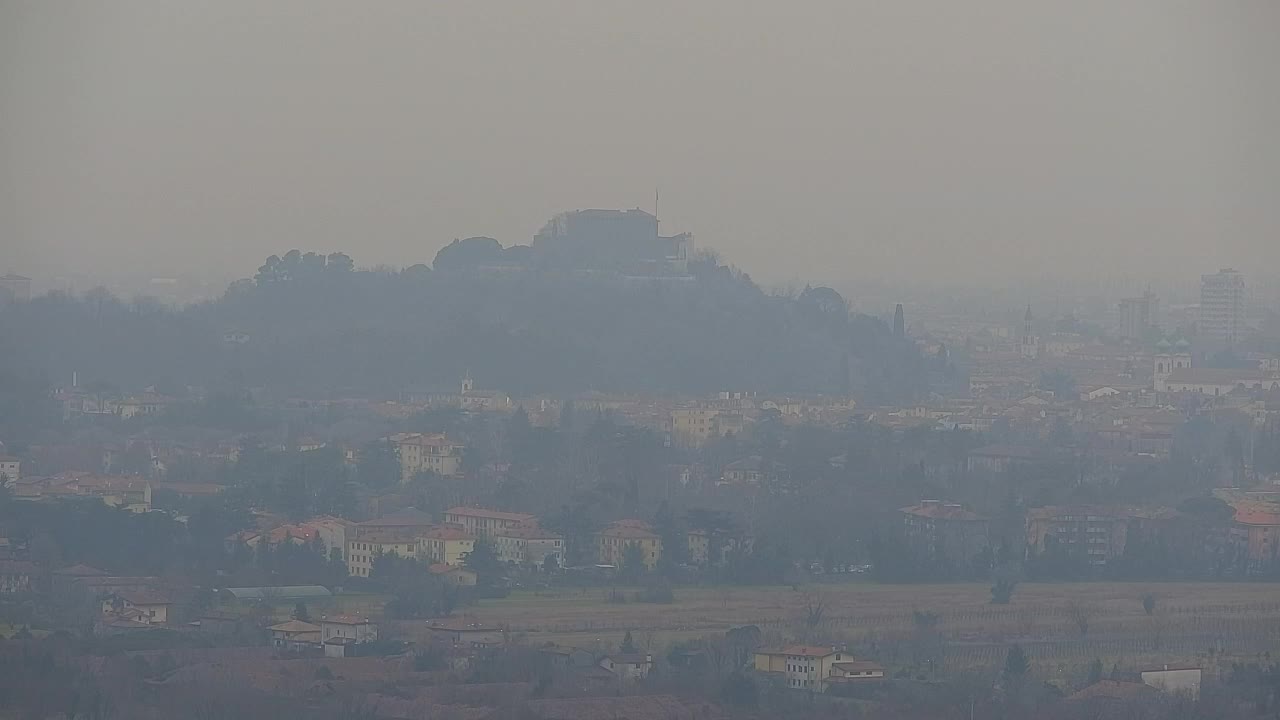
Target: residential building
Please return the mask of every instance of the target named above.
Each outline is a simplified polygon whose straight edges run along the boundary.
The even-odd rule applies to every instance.
[[[12,456],[4,455],[0,455],[0,485],[6,485],[12,482],[18,481],[21,477],[21,462],[19,458]]]
[[[446,564],[452,566],[462,565],[468,554],[474,550],[475,536],[458,527],[445,525],[433,527],[425,531],[417,538],[418,550],[418,557],[429,562]]]
[[[684,408],[671,411],[671,431],[673,444],[678,447],[691,449],[700,447],[712,438],[720,436],[719,425],[717,418],[719,410],[707,408]]]
[[[755,652],[753,663],[757,672],[779,674],[788,688],[825,692],[827,685],[827,679],[831,677],[838,663],[850,661],[854,659],[850,653],[831,647],[800,645],[795,645],[779,649],[762,649]]]
[[[919,504],[901,509],[907,544],[916,554],[932,561],[967,564],[989,546],[989,519],[965,509],[961,505],[933,500],[922,500]]]
[[[378,518],[358,523],[355,528],[355,538],[359,538],[365,532],[389,533],[397,533],[408,538],[415,538],[436,525],[431,516],[412,507],[407,507],[386,514]]]
[[[1218,273],[1201,275],[1201,292],[1198,323],[1198,336],[1212,349],[1224,349],[1234,347],[1243,337],[1246,329],[1245,320],[1247,294],[1243,274],[1233,269],[1222,269]]]
[[[719,484],[726,485],[758,485],[762,484],[771,485],[775,484],[786,475],[786,467],[779,463],[765,459],[758,455],[753,455],[730,463],[724,467]]]
[[[524,566],[543,566],[549,557],[554,557],[557,563],[562,559],[564,548],[563,536],[544,529],[534,524],[498,530],[492,534],[493,545],[499,559],[503,562]]]
[[[1280,553],[1280,504],[1263,501],[1237,501],[1231,503],[1235,511],[1231,532],[1234,539],[1234,544],[1243,547],[1249,562],[1255,568],[1270,566]]]
[[[318,625],[300,620],[295,619],[269,627],[272,645],[279,648],[295,649],[319,646],[322,642],[322,628]]]
[[[444,620],[434,620],[429,622],[427,626],[431,633],[432,638],[439,638],[455,647],[473,649],[500,647],[506,644],[506,629],[500,626],[490,625],[471,621],[466,618],[451,618]]]
[[[1167,693],[1187,695],[1192,700],[1198,699],[1200,692],[1202,676],[1202,668],[1195,666],[1172,666],[1167,664],[1157,667],[1139,670],[1143,683]]]
[[[1050,506],[1029,509],[1026,519],[1028,553],[1037,554],[1052,551],[1061,551],[1085,556],[1091,565],[1104,565],[1124,553],[1131,513],[1121,509],[1096,506]]]
[[[661,537],[653,531],[646,523],[636,520],[621,520],[611,524],[596,535],[599,563],[619,567],[623,565],[627,556],[628,548],[634,546],[639,548],[641,559],[647,571],[654,571],[660,559],[662,547]]]
[[[477,584],[478,577],[477,573],[463,567],[441,563],[433,563],[426,568],[430,574],[441,579],[448,584],[458,587],[471,587]]]
[[[446,511],[444,518],[446,524],[456,525],[476,537],[492,537],[497,531],[510,529],[521,526],[536,524],[537,517],[527,513],[507,512],[476,507],[455,507]]]
[[[686,535],[689,563],[697,567],[704,567],[708,565],[711,555],[711,547],[712,537],[710,532],[696,529],[689,531]]]
[[[324,545],[326,554],[331,554],[335,547],[341,553],[345,553],[349,539],[354,538],[356,531],[356,523],[346,519],[330,516],[319,516],[308,520],[301,526],[314,531],[315,535]]]
[[[76,582],[82,578],[99,578],[108,576],[107,572],[82,564],[72,566],[53,571],[50,575],[51,579],[50,589],[53,595],[60,601],[64,601],[81,588]]]
[[[20,489],[15,488],[14,497],[21,500],[58,500],[95,499],[111,507],[120,508],[136,513],[150,512],[152,488],[148,480],[141,476],[111,476],[82,473],[70,473],[62,476],[41,479],[33,483],[24,483]]]
[[[0,595],[21,594],[37,589],[38,583],[34,580],[39,577],[41,572],[39,567],[30,562],[10,560],[0,560]]]
[[[1108,718],[1122,719],[1134,716],[1134,709],[1148,707],[1162,699],[1160,691],[1141,682],[1122,680],[1102,679],[1065,698],[1063,708],[1070,708],[1061,715],[1050,715],[1052,720],[1059,718],[1066,720],[1077,717]],[[1079,708],[1086,707],[1090,708],[1083,715]]]
[[[420,540],[411,533],[389,531],[365,531],[361,530],[355,539],[349,541],[346,556],[348,572],[352,576],[368,578],[373,569],[374,562],[379,556],[394,554],[401,558],[416,558]]]
[[[651,654],[643,653],[615,653],[606,655],[599,661],[598,665],[613,674],[619,681],[624,683],[642,680],[647,677],[653,665],[653,658]]]
[[[1119,304],[1120,320],[1120,333],[1122,337],[1137,340],[1144,338],[1150,330],[1157,326],[1158,306],[1158,298],[1148,290],[1141,296],[1122,299]]]
[[[827,689],[837,686],[846,686],[851,687],[882,681],[885,677],[885,672],[883,666],[871,661],[846,660],[832,663],[830,672],[826,679]]]
[[[368,618],[350,615],[324,616],[315,623],[320,627],[321,639],[326,657],[345,657],[350,654],[351,646],[376,641],[378,637],[378,626]]]
[[[121,590],[111,594],[103,600],[103,614],[112,613],[151,625],[158,625],[168,623],[170,611],[173,604],[169,598],[153,591],[141,590]]]
[[[1215,396],[1225,396],[1237,390],[1250,390],[1267,391],[1280,389],[1280,373],[1269,372],[1257,369],[1237,369],[1195,368],[1188,367],[1175,369],[1165,376],[1157,374],[1155,381],[1155,391],[1162,393],[1192,393]]]
[[[735,533],[710,532],[704,529],[694,529],[687,532],[686,539],[689,563],[698,567],[706,567],[713,561],[718,565],[723,565],[731,553],[739,551],[748,553],[752,550],[754,542],[752,536]]]
[[[461,466],[465,446],[443,434],[400,433],[390,437],[390,441],[395,450],[401,466],[401,483],[407,483],[420,473],[429,472],[445,477],[455,477],[461,474]]]
[[[538,648],[539,654],[550,667],[557,669],[585,668],[593,666],[595,662],[595,655],[588,651],[575,647],[551,645]]]

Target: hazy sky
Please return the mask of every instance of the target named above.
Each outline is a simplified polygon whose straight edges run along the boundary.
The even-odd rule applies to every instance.
[[[0,272],[174,272],[198,266],[214,276],[251,274],[264,256],[291,248],[346,251],[361,265],[429,262],[439,246],[458,236],[491,235],[507,244],[526,243],[548,217],[565,208],[652,206],[659,185],[663,230],[691,232],[760,279],[841,282],[852,278],[997,280],[1013,273],[1174,273],[1191,276],[1223,266],[1280,265],[1280,3],[1273,0],[867,1],[647,0],[642,2],[258,0],[0,0]]]

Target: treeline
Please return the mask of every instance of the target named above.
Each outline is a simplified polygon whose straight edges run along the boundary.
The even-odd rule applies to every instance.
[[[828,288],[816,288],[794,297],[766,294],[744,274],[704,260],[690,279],[657,281],[533,271],[507,273],[435,270],[419,264],[403,270],[354,270],[349,256],[292,252],[268,259],[254,278],[234,282],[220,299],[173,311],[145,298],[128,302],[99,290],[78,297],[54,293],[0,310],[0,334],[21,339],[0,356],[0,369],[64,386],[76,371],[83,382],[103,379],[124,388],[202,386],[226,383],[299,391],[336,390],[391,392],[422,384],[453,388],[468,369],[481,387],[515,393],[604,391],[705,393],[730,388],[793,392],[852,392],[873,401],[908,397],[922,391],[924,364],[914,349],[875,318],[849,314],[845,300]]]

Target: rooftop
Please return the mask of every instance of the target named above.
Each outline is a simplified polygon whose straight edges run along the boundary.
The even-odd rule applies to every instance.
[[[459,527],[445,525],[441,525],[430,528],[423,533],[421,537],[437,540],[473,540],[475,537]]]
[[[903,513],[919,517],[960,521],[981,521],[987,518],[965,509],[961,505],[934,501],[923,501],[919,504],[901,509]]]
[[[760,654],[811,657],[826,657],[841,651],[828,646],[791,645],[783,648],[763,649],[756,651]]]
[[[379,518],[359,523],[359,527],[381,527],[421,525],[425,526],[435,524],[431,516],[411,507],[391,513]]]
[[[1131,682],[1103,679],[1069,696],[1067,701],[1081,701],[1097,699],[1132,701],[1150,699],[1160,696],[1160,691],[1141,682]]]
[[[495,534],[500,537],[504,537],[526,539],[562,539],[561,535],[535,525],[533,526],[520,526],[498,531]]]
[[[269,627],[268,630],[278,632],[290,633],[313,632],[317,632],[321,629],[318,625],[294,619],[283,623]]]
[[[298,586],[243,587],[235,588],[226,588],[225,591],[237,599],[244,600],[261,600],[265,599],[280,600],[329,597],[333,594],[325,587],[316,585]]]
[[[350,625],[356,625],[369,624],[372,622],[368,617],[364,617],[346,614],[321,617],[319,623]]]
[[[1188,368],[1174,370],[1166,379],[1166,383],[1209,384],[1248,384],[1258,383],[1269,380],[1280,382],[1274,375],[1255,369]]]
[[[133,591],[123,590],[116,593],[116,596],[130,605],[136,606],[149,605],[164,605],[173,604],[169,598],[158,593],[143,591]]]
[[[613,653],[604,656],[616,664],[631,664],[636,665],[652,663],[652,655],[647,655],[643,653]]]
[[[510,512],[467,506],[460,506],[446,510],[446,515],[457,515],[461,516],[522,522],[535,519],[534,515],[526,513]]]
[[[604,537],[627,539],[646,540],[659,538],[660,536],[649,530],[633,525],[616,523],[601,531],[599,534]]]

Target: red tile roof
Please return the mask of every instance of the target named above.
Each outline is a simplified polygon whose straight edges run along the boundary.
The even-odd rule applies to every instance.
[[[1266,506],[1242,504],[1235,507],[1235,521],[1243,525],[1270,526],[1280,525],[1280,507],[1269,504]]]

